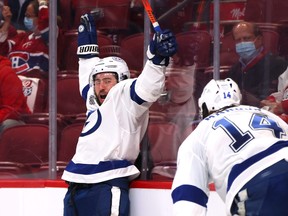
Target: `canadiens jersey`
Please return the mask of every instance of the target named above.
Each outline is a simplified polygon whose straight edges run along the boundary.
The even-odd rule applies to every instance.
[[[216,191],[226,204],[226,209],[227,215],[230,215],[230,208],[235,196],[246,183],[262,170],[283,159],[288,157],[288,144],[287,139],[288,125],[277,116],[268,111],[254,107],[244,105],[236,107],[230,108],[218,113],[215,113],[202,120],[195,130],[189,135],[179,148],[177,159],[177,171],[172,186],[172,194],[174,215],[206,215],[206,206],[209,195],[209,185],[212,181],[215,185]]]
[[[48,54],[49,48],[47,44],[46,38],[48,34],[49,28],[48,30],[49,22],[49,12],[47,6],[44,5],[39,7],[39,13],[38,24],[37,28],[39,32],[37,34],[33,33],[26,32],[22,32],[13,37],[6,40],[0,44],[1,53],[7,55],[11,61],[13,67],[17,74],[22,74],[31,70],[35,68],[45,72],[48,72],[49,63],[49,59]]]
[[[164,73],[165,67],[157,66],[148,60],[140,76],[136,79],[130,79],[122,81],[115,85],[109,92],[105,100],[101,106],[98,105],[95,99],[93,86],[89,86],[89,76],[92,68],[100,58],[95,57],[90,59],[80,59],[79,64],[79,84],[82,97],[86,100],[87,112],[87,119],[78,141],[75,154],[62,175],[62,179],[70,182],[81,183],[94,183],[101,182],[120,177],[129,177],[131,180],[139,175],[139,171],[133,164],[139,153],[139,145],[148,125],[148,110],[152,103],[158,99],[163,90],[165,78]]]

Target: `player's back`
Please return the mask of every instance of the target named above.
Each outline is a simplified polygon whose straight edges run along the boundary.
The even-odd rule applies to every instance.
[[[224,110],[224,111],[210,115],[201,122],[196,129],[194,136],[204,147],[203,153],[208,166],[209,172],[217,188],[223,197],[226,192],[226,181],[231,169],[234,165],[242,162],[256,154],[265,150],[281,139],[287,139],[288,125],[277,116],[265,110],[249,106],[239,106]]]

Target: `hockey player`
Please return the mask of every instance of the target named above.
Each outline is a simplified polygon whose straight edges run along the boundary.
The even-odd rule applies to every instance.
[[[256,107],[240,105],[241,94],[237,85],[232,79],[228,78],[224,80],[212,80],[206,85],[198,102],[203,119],[197,127],[186,139],[179,148],[177,162],[177,170],[172,186],[173,211],[175,216],[199,215],[206,215],[207,202],[209,195],[209,185],[212,181],[215,185],[216,191],[226,204],[227,215],[274,215],[281,216],[288,215],[288,161],[288,125],[276,115],[268,111]]]
[[[139,144],[146,130],[148,122],[148,108],[159,98],[164,86],[165,78],[165,70],[171,56],[177,51],[175,36],[169,31],[165,29],[161,35],[156,34],[151,42],[147,52],[149,59],[146,63],[142,72],[137,79],[129,79],[130,73],[125,61],[118,57],[107,57],[102,59],[98,58],[98,50],[96,28],[93,18],[90,14],[81,15],[81,23],[78,29],[78,44],[80,93],[86,101],[87,111],[87,120],[79,138],[75,154],[63,173],[62,178],[70,184],[64,200],[64,216],[86,216],[90,215],[101,216],[118,215],[129,216],[129,181],[139,176],[139,171],[133,164],[139,153]]]

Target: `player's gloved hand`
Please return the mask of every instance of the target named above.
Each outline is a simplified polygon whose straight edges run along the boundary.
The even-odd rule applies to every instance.
[[[169,58],[173,56],[177,51],[177,45],[175,37],[173,33],[169,30],[164,30],[161,34],[159,33],[155,33],[152,40],[151,41],[147,51],[147,56],[154,64],[164,66],[168,66],[169,62]]]
[[[91,14],[85,14],[83,15],[82,15],[80,20],[80,24],[78,28],[78,45],[77,54],[79,58],[90,58],[95,57],[99,55],[99,51],[97,41],[97,35],[96,26],[94,18]]]

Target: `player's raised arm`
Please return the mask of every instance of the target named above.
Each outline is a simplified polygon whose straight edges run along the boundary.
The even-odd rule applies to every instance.
[[[99,60],[98,56],[99,54],[99,49],[98,45],[97,36],[96,26],[94,18],[91,14],[85,14],[81,16],[80,20],[80,24],[78,28],[78,43],[77,54],[79,58],[79,82],[80,92],[83,98],[87,99],[87,93],[89,89],[89,76],[91,72],[91,68],[93,68],[93,65],[97,63]]]
[[[159,32],[155,33],[151,41],[147,51],[147,55],[148,59],[141,74],[137,80],[135,89],[138,96],[143,100],[149,102],[155,102],[159,97],[163,90],[164,85],[165,75],[166,66],[168,66],[170,59],[177,51],[177,43],[174,34],[169,30],[165,30],[160,34]]]

